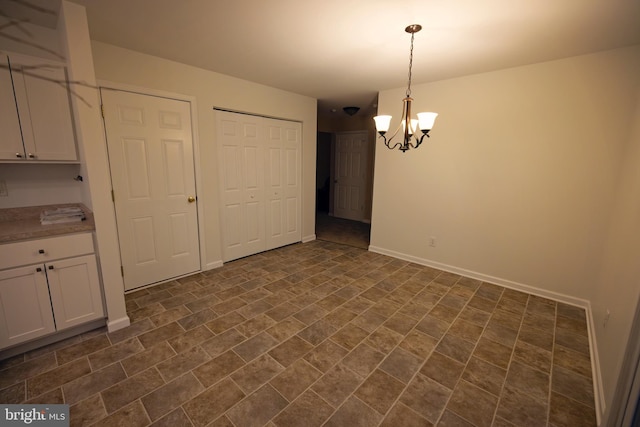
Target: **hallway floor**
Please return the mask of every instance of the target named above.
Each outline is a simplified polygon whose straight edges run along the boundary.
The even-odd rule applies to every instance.
[[[363,249],[368,249],[370,241],[370,232],[371,228],[370,224],[357,221],[349,220],[335,217],[323,212],[316,212],[316,239],[343,244]]]
[[[69,403],[72,426],[322,426],[503,426],[596,426],[585,312],[580,308],[351,247],[319,240],[281,248],[229,263],[223,267],[126,295],[132,326],[110,334],[101,329],[0,362],[0,403]]]

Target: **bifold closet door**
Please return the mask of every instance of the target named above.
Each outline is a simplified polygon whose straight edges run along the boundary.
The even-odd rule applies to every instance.
[[[301,123],[292,122],[236,113],[216,111],[222,215],[223,260],[228,261],[300,241],[301,237],[301,167]]]
[[[266,247],[264,222],[265,212],[264,189],[264,161],[263,138],[261,126],[261,118],[253,116],[226,112],[217,112],[221,187],[222,208],[223,260],[228,261],[263,251]]]
[[[300,241],[301,237],[301,170],[300,165],[301,123],[270,119],[264,119],[264,126],[266,141],[266,199],[267,204],[266,213],[266,249],[271,249]]]

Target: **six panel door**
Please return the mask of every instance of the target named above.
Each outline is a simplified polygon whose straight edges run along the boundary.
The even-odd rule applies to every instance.
[[[300,201],[301,163],[301,127],[300,123],[222,111],[216,111],[217,126],[221,197],[223,245],[223,260],[228,261],[278,247],[301,241],[301,205]]]
[[[199,245],[190,104],[184,101],[115,90],[102,89],[107,142],[114,194],[115,206],[125,286],[127,290],[200,271]]]
[[[334,216],[352,220],[362,221],[364,217],[367,150],[367,132],[348,132],[336,134],[335,164],[334,197]]]

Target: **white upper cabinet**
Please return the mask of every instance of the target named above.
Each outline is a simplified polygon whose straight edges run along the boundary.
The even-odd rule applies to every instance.
[[[15,99],[8,59],[7,55],[0,55],[0,129],[3,137],[0,140],[0,159],[16,159],[16,153],[22,153],[24,156],[24,149]]]
[[[6,56],[2,57],[4,66],[0,70],[0,113],[3,117],[0,121],[2,133],[7,137],[0,140],[0,160],[12,160],[74,162],[78,160],[70,99],[71,94],[67,82],[66,67],[61,63],[19,55],[10,55],[8,59],[10,74],[6,69]],[[18,131],[16,134],[16,120],[18,125]]]

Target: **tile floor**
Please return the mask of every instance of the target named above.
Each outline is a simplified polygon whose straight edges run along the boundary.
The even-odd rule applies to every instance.
[[[330,216],[326,213],[316,212],[316,239],[321,240],[344,244],[364,249],[368,249],[370,241],[370,235],[371,225],[366,223],[339,218]]]
[[[585,313],[578,308],[343,245],[318,241],[282,248],[226,264],[222,268],[132,293],[125,297],[133,325],[113,333],[99,330],[0,362],[0,403],[69,403],[72,425],[127,426],[379,426],[595,426],[595,417]]]

